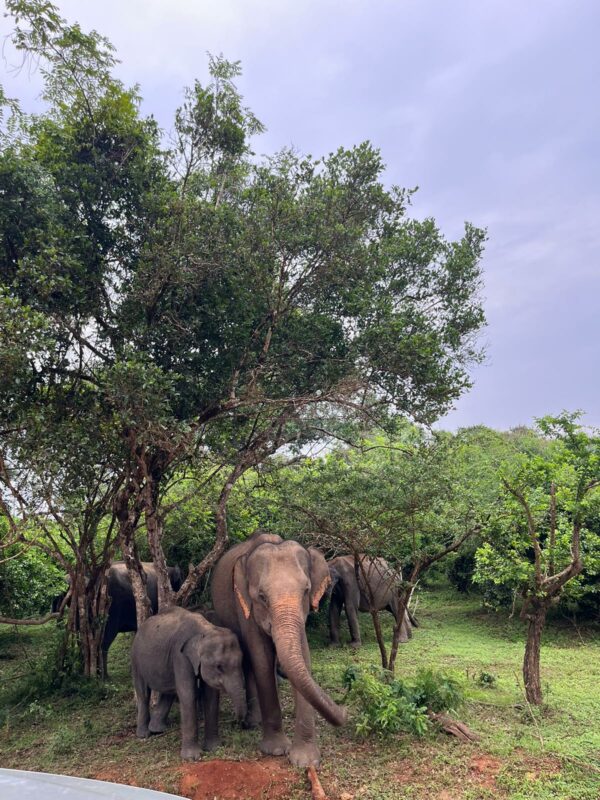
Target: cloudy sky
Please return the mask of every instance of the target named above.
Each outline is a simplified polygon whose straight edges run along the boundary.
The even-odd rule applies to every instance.
[[[504,429],[565,408],[586,410],[589,423],[600,425],[600,46],[600,3],[593,0],[255,0],[57,0],[63,16],[106,34],[118,50],[122,80],[140,85],[146,112],[152,113],[167,130],[185,85],[207,76],[207,51],[242,61],[244,74],[239,84],[247,102],[269,131],[256,143],[257,152],[268,153],[288,145],[315,156],[368,139],[382,150],[389,182],[419,189],[411,212],[416,216],[434,215],[449,238],[459,236],[465,219],[488,229],[489,237],[485,258],[486,364],[473,371],[475,385],[442,424],[451,427],[483,423]],[[7,76],[0,77],[8,92],[34,103],[37,76]]]

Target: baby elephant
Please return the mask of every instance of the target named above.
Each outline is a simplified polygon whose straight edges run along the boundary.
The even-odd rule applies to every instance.
[[[133,678],[137,699],[137,736],[144,739],[151,733],[162,733],[166,728],[166,720],[174,698],[179,697],[182,742],[181,755],[186,761],[199,758],[197,703],[198,693],[202,701],[205,725],[203,749],[212,750],[219,746],[218,726],[219,692],[224,690],[231,697],[237,718],[242,721],[246,714],[246,697],[242,663],[242,653],[236,635],[228,629],[215,626],[199,614],[176,606],[149,618],[140,627],[135,637],[131,653]],[[159,693],[158,702],[150,712],[149,705],[151,689]]]

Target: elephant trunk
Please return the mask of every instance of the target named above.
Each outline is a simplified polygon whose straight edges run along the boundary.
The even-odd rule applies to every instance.
[[[311,675],[302,650],[308,652],[303,616],[299,608],[289,607],[283,610],[279,609],[274,611],[272,619],[272,635],[281,667],[294,688],[330,723],[337,726],[343,725],[347,718],[346,710],[338,706],[321,688],[314,680]]]
[[[247,712],[247,704],[245,687],[243,681],[231,681],[226,684],[225,689],[232,702],[233,707],[236,718],[239,722],[243,721],[245,719]]]

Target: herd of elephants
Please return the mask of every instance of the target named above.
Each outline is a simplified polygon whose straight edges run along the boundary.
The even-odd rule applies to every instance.
[[[141,738],[166,730],[168,712],[176,697],[180,706],[182,759],[197,760],[202,750],[212,750],[219,745],[218,724],[220,691],[229,695],[238,721],[245,727],[262,727],[261,752],[273,755],[287,754],[292,764],[303,767],[319,764],[319,750],[316,739],[315,710],[333,725],[340,726],[346,721],[346,710],[335,703],[313,679],[305,623],[310,610],[316,611],[323,597],[329,597],[329,625],[331,645],[340,644],[340,612],[345,609],[351,636],[351,646],[360,647],[359,611],[388,609],[397,618],[396,575],[382,558],[365,559],[360,571],[353,556],[339,556],[328,562],[319,550],[264,532],[259,532],[228,550],[216,564],[211,577],[212,610],[201,613],[173,606],[157,612],[157,579],[152,564],[145,564],[148,594],[155,613],[142,624],[136,634],[131,651],[132,674],[137,701],[137,736]],[[117,561],[108,572],[108,590],[111,601],[102,647],[105,664],[109,647],[119,632],[136,630],[136,617],[133,593],[125,565]],[[292,686],[295,702],[295,730],[291,743],[284,733],[278,691],[278,674],[286,677]],[[204,737],[202,748],[198,740],[198,700],[203,707]],[[407,614],[401,624],[401,640],[406,640],[411,634],[411,622]],[[176,590],[182,581],[179,568],[169,568],[171,583]],[[151,691],[157,699],[151,707]]]

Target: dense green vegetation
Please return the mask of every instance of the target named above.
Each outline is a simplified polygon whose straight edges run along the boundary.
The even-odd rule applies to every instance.
[[[228,544],[262,528],[336,554],[383,556],[395,572],[400,610],[415,609],[422,624],[408,644],[399,647],[400,627],[374,613],[363,620],[365,647],[359,652],[325,650],[322,614],[308,622],[317,679],[353,712],[346,730],[324,729],[324,779],[334,792],[365,798],[430,797],[596,798],[599,783],[600,437],[567,412],[503,433],[480,426],[451,433],[431,427],[470,384],[469,369],[482,355],[476,339],[485,322],[480,293],[485,232],[468,223],[460,239],[448,242],[434,220],[409,217],[411,192],[387,185],[382,154],[368,142],[315,159],[290,150],[258,159],[252,144],[264,129],[236,88],[241,66],[222,57],[209,58],[208,80],[186,89],[169,145],[152,117],[143,117],[139,93],[115,79],[115,51],[102,36],[67,23],[46,0],[7,0],[12,43],[26,60],[40,64],[44,83],[41,113],[27,114],[0,89],[0,624],[0,753],[2,765],[116,778],[174,789],[178,762],[174,731],[143,743],[135,740],[126,635],[111,654],[114,679],[104,683],[99,652],[107,616],[106,572],[113,559],[124,558],[134,591],[138,623],[150,612],[141,560],[155,562],[160,605],[206,601],[208,574]],[[482,737],[477,745],[456,742],[440,733],[431,712],[456,713]],[[224,756],[254,756],[255,735],[233,729],[226,711]],[[46,627],[24,628],[66,591],[65,602]],[[175,595],[165,565],[179,565],[187,577]]]
[[[519,674],[523,647],[522,623],[503,614],[483,610],[478,599],[435,587],[420,591],[418,610],[421,626],[409,643],[401,647],[396,675],[411,685],[420,669],[441,669],[457,681],[466,698],[457,715],[482,737],[477,744],[464,743],[438,732],[419,737],[399,731],[384,738],[364,738],[353,729],[360,710],[353,705],[351,723],[338,731],[324,724],[319,726],[323,755],[322,782],[334,798],[345,791],[363,800],[412,800],[443,796],[468,800],[502,797],[518,800],[596,800],[600,786],[600,733],[597,722],[600,711],[600,631],[597,623],[573,624],[559,615],[551,618],[546,633],[542,660],[547,703],[538,711],[527,707]],[[40,696],[33,687],[28,695],[30,661],[36,661],[51,633],[46,629],[15,629],[0,627],[0,710],[0,761],[3,766],[54,771],[128,781],[177,791],[180,766],[176,708],[168,734],[142,742],[135,738],[135,713],[128,659],[131,635],[121,634],[109,656],[113,681],[104,687]],[[315,676],[338,701],[344,697],[343,676],[348,667],[367,671],[378,659],[378,649],[368,615],[362,615],[362,650],[325,648],[325,628],[309,626]],[[225,703],[223,727],[224,746],[214,755],[225,758],[256,758],[257,732],[237,730]],[[294,714],[288,686],[282,685],[288,727]],[[296,797],[307,797],[303,779],[298,775]],[[391,635],[389,618],[382,618],[386,635]]]

